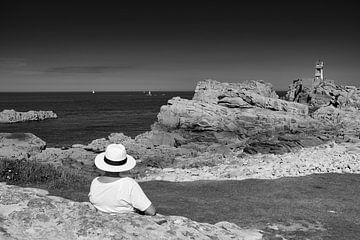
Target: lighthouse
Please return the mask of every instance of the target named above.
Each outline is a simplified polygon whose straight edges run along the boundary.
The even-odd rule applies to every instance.
[[[321,83],[324,82],[324,71],[323,73],[324,62],[320,60],[318,60],[315,65],[315,78],[313,80],[313,87],[317,86]]]
[[[316,62],[315,69],[315,81],[318,82],[322,82],[324,79],[324,71],[323,73],[324,62],[319,60],[319,61]]]

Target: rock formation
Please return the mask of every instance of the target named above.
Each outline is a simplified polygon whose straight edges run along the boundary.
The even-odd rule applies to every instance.
[[[36,111],[20,112],[16,112],[16,111],[12,109],[13,110],[3,110],[0,114],[0,123],[12,123],[30,121],[38,121],[47,119],[52,118],[57,118],[57,114],[52,111]]]
[[[0,133],[0,158],[5,158],[18,160],[19,159],[27,159],[31,156],[39,153],[46,148],[46,142],[45,142],[36,136],[30,133]]]
[[[243,148],[255,142],[259,142],[259,139],[267,139],[265,144],[273,144],[268,141],[275,142],[276,146],[272,148],[275,153],[280,153],[287,152],[289,147],[284,146],[291,140],[287,139],[285,145],[278,145],[277,142],[282,142],[276,136],[288,133],[301,133],[323,128],[323,123],[309,116],[308,107],[306,104],[302,104],[281,100],[272,89],[271,84],[266,84],[261,81],[248,81],[241,83],[222,83],[212,80],[205,80],[198,83],[192,100],[182,99],[178,97],[169,100],[167,105],[161,107],[158,117],[158,121],[152,127],[151,134],[148,134],[149,140],[156,144],[163,144],[171,146],[186,147],[195,143],[199,146],[201,145],[210,146],[215,143],[226,145],[230,148]],[[259,151],[261,146],[255,147],[255,152]],[[320,141],[314,141],[314,146]],[[298,138],[303,137],[300,134]]]
[[[155,239],[225,239],[244,239],[249,240],[262,239],[262,235],[258,230],[250,229],[243,229],[234,224],[227,222],[220,222],[214,225],[196,222],[184,217],[172,216],[164,216],[160,215],[153,217],[144,216],[133,213],[115,215],[105,214],[96,211],[89,203],[81,202],[73,202],[63,198],[52,196],[47,196],[48,192],[44,190],[10,186],[0,182],[0,215],[1,219],[0,234],[0,239],[8,240],[13,239],[24,239],[28,240],[37,239],[62,239],[66,240],[79,239],[99,240],[108,239],[144,239],[148,240]]]
[[[344,86],[335,84],[335,82],[331,80],[324,80],[320,82],[315,81],[312,79],[299,79],[294,81],[289,87],[289,89],[286,95],[286,100],[296,102],[308,104],[312,108],[316,109],[320,107],[331,105],[335,107],[353,107],[360,110],[360,89],[354,86]]]
[[[341,137],[342,135],[345,140],[352,139],[358,141],[360,134],[360,123],[359,119],[360,109],[360,89],[353,86],[344,86],[336,84],[334,81],[325,79],[321,81],[317,81],[314,79],[299,79],[294,81],[289,87],[289,89],[286,95],[286,100],[301,103],[309,105],[310,111],[310,116],[314,119],[319,121],[326,125],[328,129],[332,128],[335,134]]]

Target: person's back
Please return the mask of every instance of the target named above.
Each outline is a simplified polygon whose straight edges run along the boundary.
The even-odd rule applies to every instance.
[[[156,210],[139,185],[134,179],[127,177],[123,178],[119,176],[120,173],[132,169],[136,163],[132,157],[126,154],[125,148],[120,144],[110,144],[107,148],[105,153],[102,153],[97,156],[95,160],[95,165],[101,170],[105,171],[105,176],[97,177],[92,181],[89,194],[89,199],[96,209],[103,212],[110,213],[119,213],[133,211],[149,215],[156,215]]]
[[[139,211],[143,212],[151,206],[151,202],[146,196],[137,182],[133,179],[128,177],[111,179],[105,176],[106,177],[98,177],[93,180],[90,189],[89,198],[91,203],[99,210],[103,212],[111,213],[115,213],[140,210]]]

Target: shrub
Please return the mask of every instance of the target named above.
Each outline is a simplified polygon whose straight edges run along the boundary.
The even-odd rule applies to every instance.
[[[66,167],[55,166],[51,164],[47,163],[46,164],[33,161],[25,160],[18,160],[0,159],[0,181],[10,184],[23,185],[23,184],[36,185],[44,185],[50,189],[58,189],[80,187],[85,184],[87,184],[92,180],[79,170],[73,169]]]

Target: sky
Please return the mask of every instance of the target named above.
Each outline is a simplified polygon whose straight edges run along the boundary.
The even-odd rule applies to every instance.
[[[299,3],[278,4],[273,2],[265,4],[260,2],[238,4],[211,1],[194,3],[183,1],[164,3],[149,2],[145,5],[140,2],[127,3],[108,1],[66,3],[65,1],[47,1],[47,3],[38,1],[1,1],[0,8],[0,91],[157,91],[193,91],[198,81],[209,78],[224,82],[241,82],[247,80],[261,80],[271,83],[275,90],[286,90],[294,79],[314,77],[314,64],[319,58],[325,62],[324,73],[326,78],[334,80],[339,84],[359,86],[360,66],[360,19],[357,8],[344,2],[326,3],[322,1],[315,1],[311,4]]]

